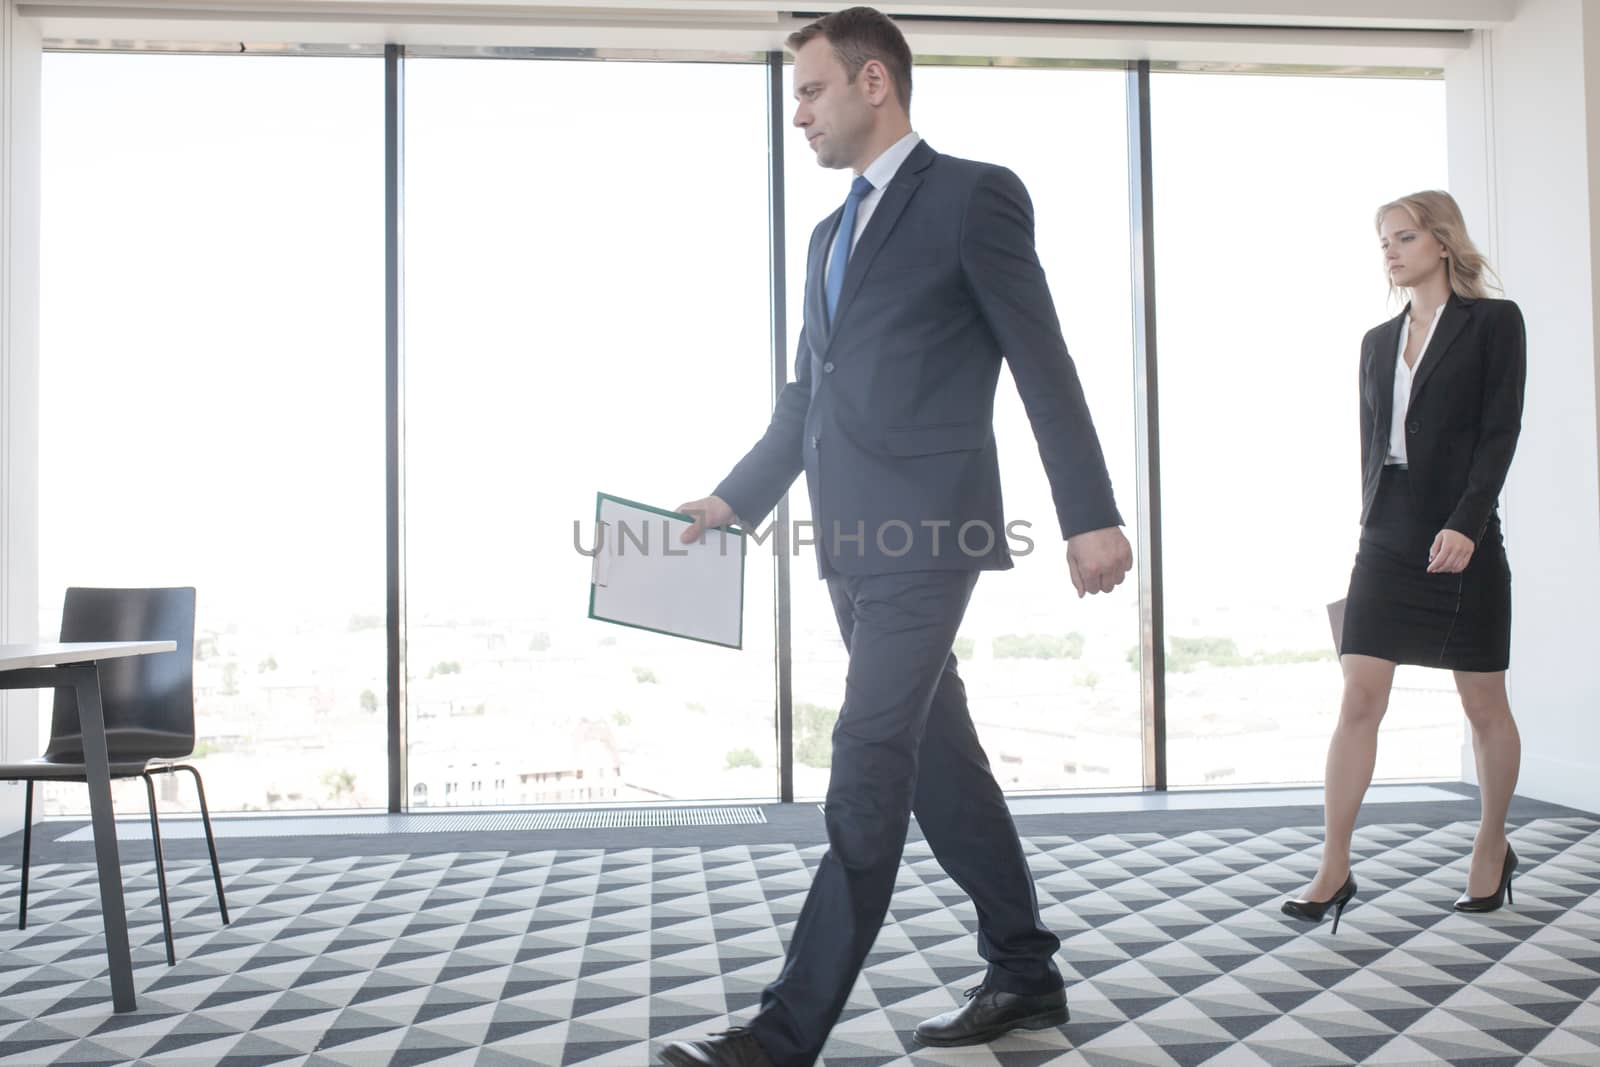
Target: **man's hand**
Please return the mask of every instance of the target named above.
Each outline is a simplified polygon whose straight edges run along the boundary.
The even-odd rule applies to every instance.
[[[1067,544],[1067,561],[1072,582],[1080,598],[1087,594],[1109,592],[1122,581],[1133,563],[1131,546],[1119,527],[1110,527],[1081,533],[1069,538]]]
[[[733,523],[736,517],[730,507],[718,497],[711,496],[679,505],[675,510],[689,515],[696,521],[680,535],[680,543],[688,544],[699,540],[708,529],[713,529]]]
[[[1461,573],[1469,563],[1475,548],[1474,542],[1459,532],[1449,529],[1443,529],[1437,535],[1430,549],[1427,573]]]

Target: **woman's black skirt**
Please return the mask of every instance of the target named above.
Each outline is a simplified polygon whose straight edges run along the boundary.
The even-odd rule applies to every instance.
[[[1340,652],[1370,656],[1398,663],[1476,672],[1502,671],[1508,668],[1511,614],[1510,574],[1497,515],[1492,516],[1464,572],[1457,574],[1428,574],[1428,552],[1442,525],[1417,516],[1405,468],[1385,466],[1372,513],[1363,530],[1350,582]]]

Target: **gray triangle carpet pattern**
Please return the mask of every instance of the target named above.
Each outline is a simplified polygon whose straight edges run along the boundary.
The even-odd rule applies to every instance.
[[[126,863],[139,1012],[112,1015],[92,864],[45,864],[34,870],[28,931],[16,931],[17,868],[0,868],[0,1064],[521,1064],[644,1067],[665,1042],[745,1020],[778,967],[822,845],[744,844],[714,847],[483,851],[226,861],[233,925],[220,926],[205,862],[170,865],[179,965],[164,964],[152,864]],[[1061,934],[1072,1021],[1061,1029],[1006,1037],[987,1047],[929,1051],[911,1043],[917,1021],[950,1008],[979,977],[973,908],[917,838],[909,843],[890,917],[823,1056],[828,1067],[881,1065],[1202,1064],[1600,1064],[1600,820],[1571,817],[1527,820],[1512,830],[1521,863],[1513,906],[1488,915],[1460,915],[1449,907],[1463,884],[1473,825],[1377,824],[1357,831],[1359,895],[1335,935],[1278,915],[1279,900],[1303,887],[1313,869],[1319,838],[1315,827],[1027,837],[1045,921]]]

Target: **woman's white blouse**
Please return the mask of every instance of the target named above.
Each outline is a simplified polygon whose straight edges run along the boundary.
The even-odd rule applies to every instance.
[[[1409,312],[1403,317],[1396,357],[1396,365],[1387,464],[1407,464],[1405,425],[1413,378],[1425,355],[1446,304],[1441,304],[1434,315],[1415,366],[1407,367],[1404,357],[1409,337],[1410,317]]]

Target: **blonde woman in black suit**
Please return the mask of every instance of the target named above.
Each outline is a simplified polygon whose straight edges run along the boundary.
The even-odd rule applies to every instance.
[[[1341,648],[1345,693],[1325,766],[1325,846],[1319,869],[1303,898],[1284,902],[1285,914],[1316,922],[1331,908],[1335,920],[1357,892],[1349,849],[1359,806],[1373,774],[1378,728],[1385,712],[1397,663],[1451,669],[1471,729],[1481,798],[1481,816],[1464,893],[1453,905],[1463,911],[1493,911],[1511,898],[1510,881],[1518,861],[1506,836],[1505,819],[1520,765],[1520,740],[1504,687],[1509,655],[1511,594],[1497,503],[1519,436],[1525,379],[1525,330],[1517,305],[1485,295],[1486,263],[1469,238],[1459,207],[1448,193],[1428,190],[1380,207],[1376,223],[1392,290],[1406,290],[1410,298],[1401,315],[1370,330],[1363,340],[1359,380],[1363,490],[1361,539],[1348,593]]]

